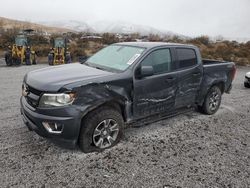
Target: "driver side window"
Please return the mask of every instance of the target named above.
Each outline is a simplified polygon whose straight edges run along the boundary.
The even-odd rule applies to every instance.
[[[159,74],[169,72],[171,69],[171,61],[172,63],[170,49],[159,49],[152,52],[142,61],[141,66],[152,66],[154,71],[154,74]]]

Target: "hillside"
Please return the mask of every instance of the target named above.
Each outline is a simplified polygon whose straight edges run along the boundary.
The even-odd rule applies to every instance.
[[[27,29],[31,28],[32,29],[46,32],[51,33],[60,33],[73,31],[72,29],[56,27],[47,26],[40,24],[38,24],[26,21],[22,21],[10,19],[8,18],[0,17],[0,27],[1,27],[6,30],[7,29],[11,29],[16,28],[21,30],[22,29]]]
[[[142,35],[146,35],[155,34],[163,36],[165,35],[172,36],[177,35],[182,38],[186,38],[186,36],[175,33],[171,31],[167,31],[154,28],[150,26],[134,24],[132,23],[121,21],[107,21],[103,20],[94,22],[87,22],[72,20],[65,20],[63,21],[51,21],[41,22],[41,24],[49,26],[53,26],[65,28],[80,32],[104,33],[108,32],[109,33],[125,33],[123,34],[139,33]]]
[[[95,33],[96,31],[95,29],[91,28],[92,27],[88,24],[84,22],[80,21],[72,20],[68,20],[70,21],[47,21],[39,22],[40,24],[45,25],[50,27],[51,26],[57,27],[64,28],[72,30],[79,32],[86,32]]]

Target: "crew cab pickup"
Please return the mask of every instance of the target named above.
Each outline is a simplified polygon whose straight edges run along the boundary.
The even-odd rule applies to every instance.
[[[202,112],[210,115],[216,113],[220,106],[222,94],[230,92],[236,71],[235,64],[231,62],[222,62],[210,60],[202,60],[200,52],[196,46],[179,44],[147,42],[130,42],[113,44],[99,51],[82,64],[78,63],[45,68],[29,72],[24,78],[22,87],[21,112],[24,121],[29,129],[44,137],[55,139],[63,143],[73,145],[79,145],[83,152],[99,151],[114,146],[120,139],[125,125],[155,116],[163,115],[167,117],[187,108],[196,107]]]

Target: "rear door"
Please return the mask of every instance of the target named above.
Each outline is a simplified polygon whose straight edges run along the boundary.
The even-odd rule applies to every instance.
[[[162,48],[154,50],[145,57],[136,69],[137,71],[142,66],[152,66],[155,73],[151,76],[145,77],[138,79],[135,74],[134,85],[134,91],[133,112],[134,118],[138,118],[143,117],[157,113],[170,111],[174,109],[175,101],[175,96],[177,88],[177,84],[176,83],[178,75],[172,71],[173,65],[173,59],[172,52],[170,48]]]
[[[176,108],[186,107],[187,106],[192,105],[195,103],[198,92],[199,91],[202,79],[203,67],[201,63],[201,60],[199,60],[200,55],[198,54],[197,53],[195,49],[191,48],[187,48],[181,47],[183,48],[176,48],[176,54],[178,61],[178,87],[176,95],[176,102],[175,104]]]

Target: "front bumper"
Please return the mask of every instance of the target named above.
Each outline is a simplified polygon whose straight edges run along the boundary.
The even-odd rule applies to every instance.
[[[34,131],[39,135],[43,137],[49,138],[58,143],[63,145],[67,147],[73,147],[76,145],[78,138],[80,130],[81,124],[81,111],[72,105],[72,106],[53,108],[49,108],[45,109],[38,108],[36,109],[29,105],[24,97],[21,97],[20,101],[21,105],[21,112],[23,119],[24,122],[29,129],[29,130]],[[48,122],[62,124],[63,128],[62,133],[58,134],[49,133],[42,124],[44,122]]]

